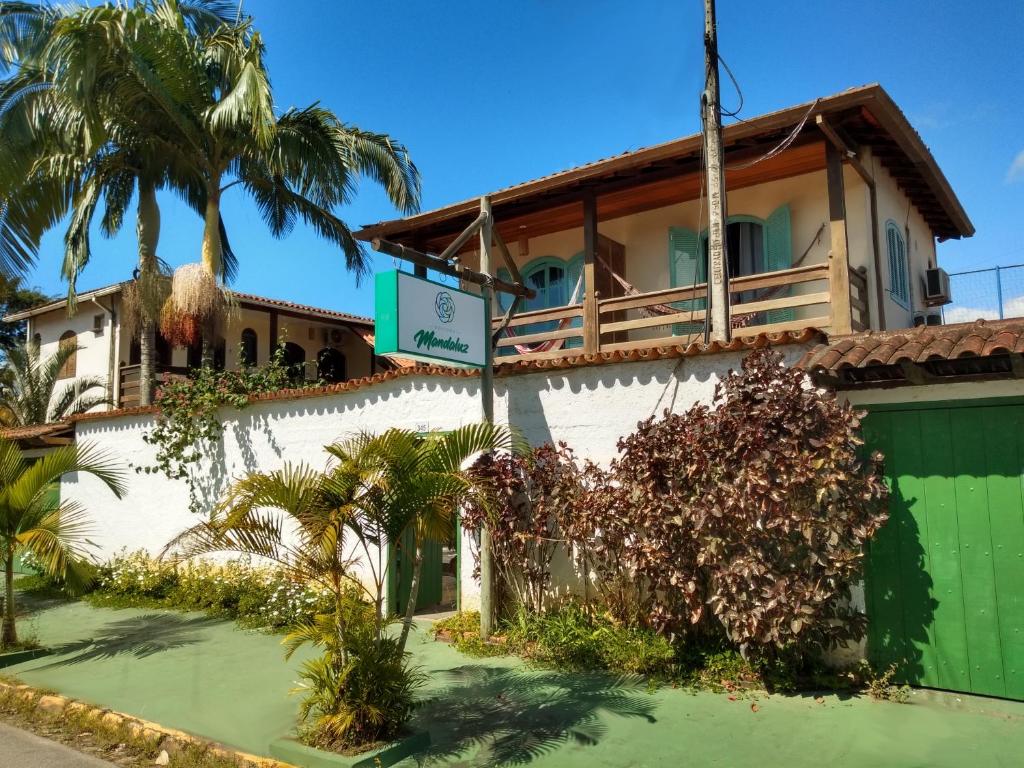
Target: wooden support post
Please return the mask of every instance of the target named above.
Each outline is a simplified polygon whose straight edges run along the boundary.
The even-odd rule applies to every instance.
[[[583,199],[583,230],[584,240],[583,285],[584,292],[583,305],[583,350],[585,354],[598,353],[600,344],[600,330],[598,324],[598,300],[596,283],[597,222],[596,198],[593,193],[587,193]]]
[[[885,312],[885,299],[882,278],[879,238],[877,190],[873,175],[862,162],[861,153],[857,147],[826,119],[823,114],[815,116],[817,125],[829,141],[844,157],[852,166],[868,187],[872,237],[872,260],[875,277],[877,312],[877,329],[882,330],[886,329]]]
[[[494,581],[489,528],[486,523],[481,527],[480,538],[480,634],[482,640],[487,641],[492,633],[494,617],[493,607]],[[480,201],[482,222],[479,231],[480,257],[479,271],[485,276],[491,275],[492,215],[490,198],[485,196]],[[485,345],[485,358],[480,378],[482,417],[484,422],[493,423],[493,345],[489,343]],[[484,301],[484,320],[487,329],[485,338],[490,339],[492,286],[485,284],[480,287]]]
[[[852,311],[850,297],[849,267],[842,157],[839,150],[830,142],[825,142],[827,189],[830,225],[829,280],[831,299],[831,334],[852,334]]]
[[[278,338],[279,331],[278,324],[278,313],[275,311],[269,311],[269,353],[271,359],[278,348],[279,339]]]

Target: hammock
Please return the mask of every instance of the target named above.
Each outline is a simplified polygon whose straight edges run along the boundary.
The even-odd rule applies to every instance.
[[[611,276],[622,288],[626,296],[641,296],[642,292],[614,271],[601,255],[597,252],[596,257]],[[637,309],[642,314],[648,317],[652,317],[676,314],[682,310],[663,303]],[[812,239],[810,244],[800,257],[789,268],[799,267],[803,262],[816,242],[820,240],[825,225],[823,222]],[[760,290],[757,300],[765,300],[774,297],[789,286],[782,285]],[[750,314],[734,316],[732,322],[733,328],[749,326],[754,313]]]
[[[566,339],[553,339],[545,342],[539,342],[532,346],[524,344],[517,344],[513,347],[521,354],[527,354],[561,349],[564,345]],[[571,306],[577,304],[579,300],[579,295],[582,287],[583,271],[581,270],[569,301],[565,306]],[[559,324],[556,330],[563,330],[569,328],[574,318],[565,318]],[[508,336],[516,336],[513,326],[507,326],[505,330]]]
[[[596,257],[602,266],[623,290],[625,296],[634,297],[644,295],[641,291],[612,269],[611,265],[597,252]],[[520,355],[562,349],[566,339],[554,339],[533,345],[517,344],[513,346]],[[669,304],[660,303],[636,309],[639,313],[647,317],[657,317],[677,314],[684,311]],[[756,323],[756,313],[733,314],[730,324],[733,329],[748,327]],[[791,268],[799,267],[810,252],[816,242],[820,240],[826,224],[822,223],[809,245],[800,257],[792,264]],[[789,286],[783,285],[760,290],[758,300],[765,300],[776,296]],[[575,305],[578,301],[582,283],[583,274],[582,269],[570,300],[566,306]],[[566,318],[559,323],[558,330],[569,328],[574,318]],[[513,327],[509,326],[505,329],[509,336],[516,336]]]

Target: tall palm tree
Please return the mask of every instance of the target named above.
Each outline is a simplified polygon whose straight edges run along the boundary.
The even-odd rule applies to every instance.
[[[53,423],[111,402],[106,392],[106,380],[96,377],[77,377],[61,383],[61,373],[67,363],[81,348],[72,344],[61,344],[56,352],[43,359],[37,345],[29,341],[10,350],[0,378],[0,420],[7,426],[22,426]]]
[[[221,194],[235,185],[251,194],[275,236],[286,236],[300,218],[342,249],[348,266],[360,275],[368,269],[365,254],[335,210],[352,198],[359,175],[380,182],[398,208],[409,213],[418,208],[419,176],[405,149],[388,137],[349,126],[320,106],[274,114],[260,35],[248,23],[226,24],[223,18],[230,5],[209,0],[180,3],[175,0],[138,0],[131,4],[108,4],[58,15],[33,42],[7,87],[0,95],[0,109],[11,103],[10,130],[0,122],[0,138],[12,134],[27,151],[0,165],[0,230],[3,226],[2,201],[18,201],[20,192],[30,187],[39,204],[9,205],[14,259],[36,241],[41,219],[51,223],[70,208],[74,212],[66,239],[64,271],[70,286],[90,257],[89,225],[102,200],[104,232],[119,229],[135,186],[138,191],[139,270],[142,283],[156,273],[156,247],[159,230],[158,188],[173,189],[203,216],[202,270],[183,270],[175,306],[190,314],[217,313],[220,297],[215,280],[230,276],[233,259],[220,211]],[[143,352],[152,350],[152,326],[144,325]],[[202,286],[185,279],[199,275]]]
[[[74,501],[56,501],[50,492],[51,486],[65,474],[73,472],[93,474],[120,498],[125,491],[123,472],[111,457],[92,446],[81,444],[58,447],[35,461],[24,459],[15,443],[0,439],[0,554],[4,567],[4,607],[0,647],[17,644],[15,617],[14,559],[20,552],[31,552],[50,576],[63,582],[72,590],[81,587],[87,578],[85,563],[88,527],[85,509]]]
[[[41,235],[71,210],[62,271],[69,284],[69,303],[73,309],[77,276],[90,259],[89,229],[98,206],[104,207],[100,230],[110,237],[120,230],[133,195],[137,191],[136,223],[139,257],[138,278],[134,287],[140,328],[142,405],[151,403],[156,320],[162,283],[157,253],[160,225],[156,188],[164,185],[166,175],[157,134],[146,110],[120,101],[113,86],[125,74],[127,17],[161,12],[161,4],[137,0],[133,6],[50,5],[19,2],[0,2],[0,69],[14,73],[0,85],[0,148],[8,150],[0,164],[0,270],[19,271],[33,259]],[[234,18],[233,5],[225,0],[190,0],[175,5],[189,35],[211,31]],[[60,33],[88,51],[91,68],[88,81],[68,82],[49,60]],[[235,266],[229,251],[224,265],[229,274]]]

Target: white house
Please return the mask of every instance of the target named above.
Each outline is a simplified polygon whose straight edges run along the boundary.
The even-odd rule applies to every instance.
[[[380,368],[392,368],[390,361],[377,359],[373,353],[373,321],[366,317],[238,292],[230,292],[232,308],[215,351],[215,365],[232,370],[239,368],[242,356],[250,364],[265,364],[279,343],[284,345],[285,360],[303,379],[334,383],[370,376]],[[138,341],[122,330],[122,283],[78,294],[77,310],[69,316],[64,298],[3,317],[4,322],[27,322],[27,337],[37,343],[44,358],[63,344],[75,344],[79,349],[62,371],[62,377],[91,376],[106,381],[113,407],[130,407],[138,404],[140,351]],[[201,348],[170,347],[158,333],[155,366],[158,383],[170,377],[186,375],[189,368],[200,365]]]
[[[1024,699],[1024,615],[1020,601],[1024,568],[1024,320],[938,326],[937,307],[950,298],[939,265],[938,242],[973,235],[971,221],[921,138],[882,87],[861,87],[726,127],[731,340],[727,344],[703,339],[707,296],[699,135],[626,153],[490,193],[495,227],[509,254],[494,265],[495,277],[511,279],[517,271],[536,296],[511,318],[496,310],[495,420],[517,426],[533,444],[565,440],[580,457],[605,463],[615,455],[617,440],[652,415],[710,401],[717,382],[753,347],[776,345],[787,363],[810,371],[818,384],[870,409],[866,439],[889,456],[892,520],[871,547],[863,602],[872,626],[866,652],[883,665],[902,659],[901,678],[921,685]],[[202,492],[211,503],[235,475],[298,461],[325,466],[322,446],[358,430],[378,431],[394,426],[426,431],[447,429],[480,419],[480,378],[475,370],[429,365],[400,367],[318,389],[262,395],[243,410],[224,409],[224,442],[201,467]],[[192,521],[185,485],[158,474],[132,474],[130,494],[120,502],[101,492],[93,477],[67,477],[63,493],[86,504],[101,525],[97,541],[106,555],[124,547],[157,550]],[[439,254],[479,212],[478,197],[415,216],[368,226],[357,234]],[[74,436],[116,452],[137,466],[152,462],[154,448],[142,439],[155,421],[154,409],[123,408],[74,418]],[[468,537],[455,529],[442,561],[455,557],[459,606],[472,609],[479,601]],[[103,351],[102,336],[94,364],[105,370],[133,362],[125,339]],[[428,568],[421,592],[423,607],[443,601],[443,568]],[[456,250],[463,265],[477,267],[476,237]],[[296,333],[310,355],[322,338],[305,326]],[[58,312],[44,343],[57,344],[66,318]],[[261,351],[276,334],[252,318],[248,326],[258,330]],[[358,318],[336,317],[330,327],[370,328]],[[102,328],[111,293],[93,303]],[[67,330],[89,335],[89,319]],[[36,312],[31,333],[41,332]]]

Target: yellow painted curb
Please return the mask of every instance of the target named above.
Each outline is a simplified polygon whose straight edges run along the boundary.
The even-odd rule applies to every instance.
[[[22,684],[12,684],[0,680],[0,692],[11,691],[17,696],[27,701],[34,701],[36,708],[51,714],[58,714],[64,711],[81,713],[111,727],[126,726],[135,737],[141,735],[158,743],[168,739],[176,742],[204,746],[212,753],[220,757],[242,760],[260,768],[297,768],[293,765],[270,758],[238,751],[184,732],[126,714],[103,708],[94,707],[86,703],[58,695],[44,693]]]

